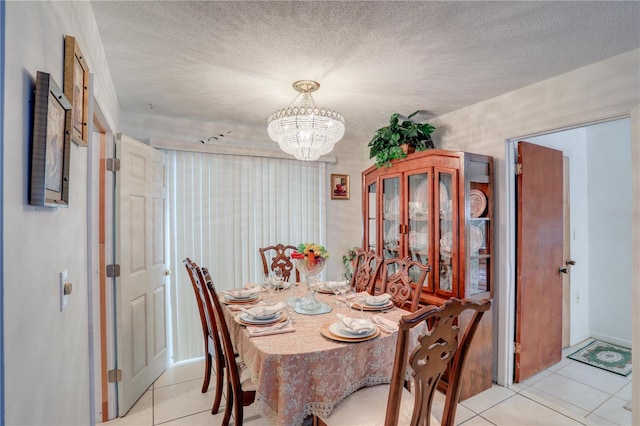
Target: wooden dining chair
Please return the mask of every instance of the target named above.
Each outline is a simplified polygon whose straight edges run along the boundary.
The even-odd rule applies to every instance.
[[[225,361],[219,337],[218,327],[215,321],[214,310],[205,283],[206,283],[204,274],[201,268],[194,262],[190,259],[186,257],[183,261],[191,280],[195,295],[201,320],[204,340],[205,366],[205,372],[203,384],[201,391],[204,393],[208,391],[212,371],[216,379],[214,400],[211,412],[215,414],[218,412],[221,402]]]
[[[414,313],[419,305],[419,301],[423,286],[431,269],[430,265],[424,265],[418,261],[413,260],[408,256],[402,259],[398,258],[385,259],[383,264],[382,275],[382,286],[383,292],[388,293],[396,306]],[[418,276],[412,276],[411,271],[418,271]],[[411,284],[415,282],[415,287]]]
[[[415,312],[404,316],[400,319],[391,383],[382,385],[362,388],[349,396],[338,405],[328,417],[316,416],[314,420],[315,425],[350,426],[382,424],[386,426],[407,425],[432,425],[453,426],[460,393],[460,382],[469,348],[479,323],[483,315],[491,306],[491,301],[487,300],[475,301],[466,299],[462,300],[452,298],[440,306],[428,305]],[[441,423],[431,413],[433,399],[439,382],[448,367],[449,374]],[[466,310],[475,311],[466,326],[462,337],[456,318]],[[423,331],[417,339],[417,345],[409,354],[411,329],[423,324]],[[413,395],[403,385],[408,364],[415,385]]]
[[[243,425],[243,407],[251,405],[255,401],[256,393],[256,386],[251,380],[249,373],[244,364],[239,358],[235,356],[234,349],[231,339],[229,329],[224,314],[222,305],[219,299],[214,285],[213,280],[209,279],[206,283],[207,288],[215,310],[215,316],[222,343],[222,347],[226,361],[227,372],[226,377],[227,386],[225,411],[222,423],[223,426],[228,426],[233,412],[236,425]]]
[[[370,294],[375,294],[375,283],[379,273],[383,264],[383,258],[379,256],[373,251],[357,250],[354,265],[354,272],[351,279],[351,286],[358,292],[366,291]]]
[[[292,252],[298,249],[292,245],[284,245],[279,243],[278,245],[264,247],[259,249],[262,261],[264,274],[266,276],[273,272],[277,268],[281,269],[285,281],[291,281],[291,278],[295,277],[295,282],[300,282],[300,273],[296,268],[290,256]],[[295,271],[295,276],[291,273]]]

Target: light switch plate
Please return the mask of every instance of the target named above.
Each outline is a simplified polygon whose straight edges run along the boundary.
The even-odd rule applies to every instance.
[[[60,273],[59,287],[60,303],[60,312],[62,312],[65,308],[67,306],[68,300],[69,295],[65,295],[64,292],[65,283],[69,282],[68,281],[68,271],[66,270]]]

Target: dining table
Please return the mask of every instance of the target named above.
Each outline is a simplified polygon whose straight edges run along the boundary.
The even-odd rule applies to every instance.
[[[239,319],[243,308],[264,304],[267,297],[271,304],[285,302],[289,293],[305,286],[305,283],[294,283],[289,291],[262,293],[260,302],[246,305],[236,304],[227,304],[224,310],[233,344],[235,349],[248,369],[257,388],[256,399],[258,411],[274,425],[301,425],[306,418],[313,414],[327,416],[345,398],[362,387],[390,383],[395,356],[397,331],[379,325],[375,337],[360,341],[342,341],[327,336],[329,327],[339,321],[338,314],[350,319],[367,319],[397,324],[400,317],[410,312],[394,306],[374,311],[355,309],[344,302],[339,295],[320,293],[316,294],[317,301],[331,308],[330,312],[319,314],[308,314],[297,312],[295,308],[287,305],[283,312],[289,319],[290,324],[283,323],[280,334],[257,333],[250,335],[245,323]]]

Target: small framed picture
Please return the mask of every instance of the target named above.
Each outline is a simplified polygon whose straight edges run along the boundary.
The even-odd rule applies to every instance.
[[[69,190],[70,133],[72,109],[71,105],[60,88],[48,73],[37,71],[34,105],[34,119],[32,139],[30,197],[30,204],[39,206],[58,207],[67,207]]]
[[[337,174],[331,174],[331,198],[334,199],[349,200],[350,194],[350,190],[349,175]]]
[[[89,81],[89,70],[87,64],[75,38],[71,36],[65,36],[64,63],[64,93],[72,106],[72,119],[71,140],[78,145],[83,146],[87,146],[88,142],[88,131]]]

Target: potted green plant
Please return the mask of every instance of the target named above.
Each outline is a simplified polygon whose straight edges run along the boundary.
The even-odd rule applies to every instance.
[[[342,260],[345,270],[345,276],[347,280],[351,280],[351,278],[354,272],[356,255],[358,250],[361,248],[357,246],[347,250],[347,252],[343,255]]]
[[[421,151],[434,148],[433,142],[430,135],[436,128],[428,123],[421,123],[413,121],[412,118],[420,111],[416,111],[408,116],[406,120],[400,121],[400,115],[397,113],[392,114],[389,121],[389,125],[378,129],[371,140],[368,145],[370,149],[370,158],[376,158],[376,167],[390,166],[391,160],[406,158],[407,154],[414,151]]]

